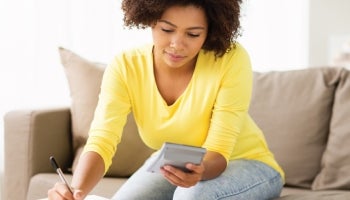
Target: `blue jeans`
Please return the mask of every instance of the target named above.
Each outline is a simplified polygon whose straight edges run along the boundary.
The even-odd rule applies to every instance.
[[[177,187],[169,183],[161,174],[151,173],[146,171],[151,160],[155,158],[155,155],[147,160],[143,166],[131,176],[128,180],[118,191],[112,199],[119,200],[202,200],[264,200],[277,198],[279,196],[283,186],[283,182],[279,173],[269,166],[261,162],[253,160],[238,160],[230,161],[226,169],[221,175],[214,179],[198,182],[195,186],[188,188]]]

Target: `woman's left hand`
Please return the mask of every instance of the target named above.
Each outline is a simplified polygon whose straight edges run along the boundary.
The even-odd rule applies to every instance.
[[[196,165],[189,163],[185,165],[187,166],[186,167],[189,171],[190,172],[185,172],[182,170],[178,168],[168,165],[165,166],[161,168],[161,172],[166,179],[172,184],[178,186],[187,188],[196,185],[202,178],[202,176],[205,170],[203,163],[199,165]]]

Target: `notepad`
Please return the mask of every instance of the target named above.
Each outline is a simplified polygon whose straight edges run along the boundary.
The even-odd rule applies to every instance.
[[[93,195],[89,195],[83,200],[111,200],[109,199],[101,196]],[[39,200],[48,200],[48,198],[43,198],[41,199],[36,199]]]
[[[149,172],[156,173],[160,173],[160,168],[165,165],[170,165],[179,168],[184,171],[188,173],[188,169],[184,166],[188,163],[199,164],[202,162],[203,157],[206,152],[206,149],[201,147],[192,146],[180,144],[178,144],[166,142],[167,143],[164,143],[157,157],[147,170]]]
[[[108,200],[110,199],[101,196],[93,195],[89,195],[83,200]]]
[[[110,200],[110,199],[103,197],[95,195],[87,195],[84,200]],[[39,200],[48,200],[48,198],[44,198],[42,199],[36,199]]]

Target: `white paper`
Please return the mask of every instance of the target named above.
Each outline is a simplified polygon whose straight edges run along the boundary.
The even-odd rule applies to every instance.
[[[95,195],[89,195],[83,200],[110,200],[110,199],[103,197]],[[36,199],[39,200],[48,200],[48,198],[43,198],[41,199]]]
[[[95,195],[89,195],[84,199],[87,200],[110,200],[107,198]]]

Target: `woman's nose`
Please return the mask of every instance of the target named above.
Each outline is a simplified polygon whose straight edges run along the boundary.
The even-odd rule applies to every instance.
[[[184,42],[183,37],[178,35],[174,35],[171,39],[170,43],[170,47],[176,49],[176,50],[180,50],[184,48]]]

